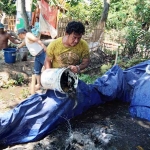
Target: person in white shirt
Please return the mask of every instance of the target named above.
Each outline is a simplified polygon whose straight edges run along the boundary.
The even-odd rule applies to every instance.
[[[26,45],[26,46],[28,49],[31,55],[35,57],[34,68],[34,73],[36,76],[36,80],[35,91],[39,90],[41,86],[41,82],[40,77],[42,68],[44,64],[46,53],[45,54],[46,50],[46,47],[42,42],[40,39],[35,36],[30,32],[28,32],[23,28],[19,29],[18,29],[17,33],[19,37],[23,42],[17,47],[20,48]]]

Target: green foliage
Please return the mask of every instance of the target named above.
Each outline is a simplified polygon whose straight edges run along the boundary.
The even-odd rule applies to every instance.
[[[102,2],[101,2],[98,0],[92,0],[90,4],[86,3],[83,1],[77,1],[79,2],[75,5],[69,5],[71,4],[67,3],[66,7],[68,11],[67,14],[67,16],[73,18],[75,20],[81,20],[82,22],[89,21],[87,22],[93,25],[94,24],[98,24],[96,23],[100,20],[102,9]]]
[[[81,74],[80,76],[79,74],[79,79],[85,82],[85,83],[90,84],[94,82],[98,77],[98,74],[97,76],[95,75],[96,76],[91,76],[87,74]]]
[[[140,32],[140,36],[138,38],[138,45],[141,51],[141,53],[142,55],[145,50],[145,52],[150,50],[150,32],[148,31],[144,31],[144,30]]]
[[[134,56],[132,55],[136,53],[137,41],[140,31],[139,27],[133,25],[129,25],[127,29],[127,33],[125,38],[126,40],[125,46],[124,50],[122,54],[125,55]]]
[[[78,5],[81,0],[66,0],[64,1],[72,7],[76,6],[77,5]],[[57,6],[55,5],[60,6],[61,5],[59,1],[60,0],[50,0],[49,3],[50,6]]]
[[[17,81],[12,79],[10,79],[7,83],[2,86],[4,88],[8,88],[13,86],[17,84]]]
[[[119,0],[113,0],[111,1],[110,2],[110,7],[108,15],[107,23],[106,25],[107,29],[115,29],[119,30],[124,28],[131,22],[138,23],[145,22],[150,24],[150,5],[149,0],[142,1],[140,0],[133,0],[127,1],[123,0],[117,1]],[[70,3],[66,3],[68,4],[66,7],[68,11],[68,16],[73,18],[74,19],[83,20],[81,21],[89,20],[87,21],[91,24],[97,24],[101,17],[101,16],[103,9],[103,1],[97,0],[91,0],[90,3],[91,4],[86,4],[86,3],[82,1],[77,1],[79,2],[75,4],[77,5],[71,5]],[[67,1],[70,2],[72,1]]]
[[[66,3],[69,3],[71,7],[73,6],[77,6],[81,0],[66,0]]]
[[[109,12],[108,16],[107,27],[109,29],[118,29],[118,30],[123,28],[126,27],[127,23],[130,21],[134,21],[135,12],[135,8],[136,6],[134,5],[136,0],[125,1],[123,0],[120,1],[116,0],[112,0],[111,3]]]
[[[97,24],[101,17],[102,12],[103,8],[102,5],[103,7],[103,1],[97,0],[92,0],[89,7],[88,12],[89,10],[89,18],[91,23],[92,21],[92,24]]]
[[[107,72],[105,71],[107,71],[113,66],[109,63],[107,64],[103,64],[100,69],[101,76],[102,75],[105,73]]]
[[[37,0],[33,0],[32,11],[33,13],[35,11],[36,7]]]
[[[68,17],[73,19],[74,20],[82,20],[82,22],[83,22],[89,19],[88,12],[88,5],[85,4],[81,2],[79,2],[78,5],[72,6],[71,6],[68,4],[67,3],[66,7],[68,11],[66,14]]]
[[[24,84],[25,80],[23,75],[22,74],[18,74],[16,77],[16,79],[17,85],[21,85]]]
[[[150,48],[150,32],[148,31],[142,30],[141,28],[141,24],[137,23],[135,24],[132,22],[131,21],[128,25],[127,30],[126,28],[126,32],[125,39],[126,41],[123,53],[121,54],[125,56],[126,55],[130,56],[130,57],[137,53],[142,54],[143,54],[143,51],[148,51]]]
[[[139,22],[145,22],[149,24],[150,24],[150,1],[148,0],[137,0],[136,5],[136,10],[135,8],[136,14],[136,20]]]
[[[118,59],[118,63],[117,63],[121,68],[126,69],[133,66],[138,64],[144,61],[148,60],[148,58],[144,58],[140,56],[135,56],[133,57],[131,58],[133,59],[128,58],[124,58]]]
[[[123,0],[117,1],[119,0],[112,0],[110,3],[110,7],[108,15],[107,24],[106,24],[107,29],[115,29],[119,30],[126,27],[127,26],[129,22],[133,22],[137,23],[137,20],[139,23],[144,22],[150,22],[150,2],[149,4],[148,0],[144,1],[138,0],[139,1],[133,0],[127,1]],[[101,16],[103,9],[103,1],[97,0],[91,0],[89,5],[82,1],[77,1],[79,2],[75,5],[70,5],[70,2],[66,7],[69,13],[66,15],[73,17],[74,19],[86,20],[92,24],[97,24],[101,17]]]
[[[22,85],[25,84],[26,81],[25,80],[23,75],[22,74],[18,74],[15,79],[12,79],[8,80],[8,82],[1,87],[6,88],[7,88],[18,85]]]
[[[16,8],[15,1],[13,0],[1,0],[0,5],[0,10],[1,10],[7,14],[9,15],[13,15],[16,14]]]

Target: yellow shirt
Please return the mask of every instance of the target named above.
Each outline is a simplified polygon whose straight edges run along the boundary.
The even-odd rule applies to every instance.
[[[86,41],[82,39],[80,41],[77,45],[73,47],[69,47],[69,48],[64,46],[62,42],[62,37],[61,37],[57,39],[48,45],[47,50],[46,52],[48,57],[52,60],[52,66],[53,68],[57,68],[66,67],[70,65],[79,65],[81,63],[82,59],[87,58],[89,58],[89,49],[88,45]]]

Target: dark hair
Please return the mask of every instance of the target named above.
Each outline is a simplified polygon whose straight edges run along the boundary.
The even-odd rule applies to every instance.
[[[78,34],[84,34],[85,33],[85,29],[84,25],[80,22],[72,21],[71,23],[70,21],[66,27],[66,33],[70,34],[74,32]]]

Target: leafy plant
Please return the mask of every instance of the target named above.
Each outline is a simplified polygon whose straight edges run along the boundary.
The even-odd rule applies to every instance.
[[[16,77],[16,79],[17,85],[21,85],[24,84],[25,80],[23,75],[22,74],[18,74]]]
[[[87,74],[81,74],[80,76],[79,74],[79,79],[83,81],[88,84],[91,84],[92,83],[97,79],[98,75],[92,76],[91,76]]]
[[[7,80],[9,81],[1,87],[5,88],[8,88],[17,84],[17,81],[13,79],[9,79],[11,80]]]
[[[103,9],[102,5],[103,7],[103,2],[98,0],[92,0],[89,7],[88,12],[89,10],[89,19],[91,23],[92,21],[92,24],[97,24],[98,22],[99,20],[100,22],[101,14]]]
[[[144,58],[140,56],[133,56],[132,59],[125,57],[127,58],[124,58],[118,59],[118,63],[117,63],[122,69],[126,69],[140,63],[144,61],[148,60],[148,58]]]
[[[9,15],[13,15],[16,14],[16,9],[15,0],[1,0],[0,3],[0,10],[1,10],[7,14]]]
[[[67,16],[68,17],[73,19],[74,20],[82,20],[82,22],[84,22],[89,19],[88,14],[88,9],[89,9],[87,4],[82,3],[84,2],[79,2],[78,5],[70,6],[67,2],[66,6],[67,10],[68,10],[66,14]]]
[[[24,78],[24,77],[21,73],[17,75],[15,79],[9,79],[7,83],[2,86],[4,88],[8,88],[15,85],[21,85],[25,83],[26,81]]]
[[[122,54],[123,56],[127,55],[131,57],[135,54],[137,54],[137,53],[142,55],[143,53],[143,51],[148,51],[150,48],[150,32],[148,31],[146,31],[141,28],[141,24],[140,23],[136,23],[136,24],[132,22],[130,24],[129,22],[127,29],[125,37],[126,43],[125,41],[125,46]]]
[[[134,56],[132,55],[136,53],[137,42],[137,39],[139,35],[139,33],[140,31],[138,27],[133,25],[129,25],[128,28],[127,33],[125,38],[126,40],[125,46],[124,50],[122,54],[125,55]]]
[[[78,3],[82,0],[66,0],[66,3],[69,3],[71,7],[74,6],[78,5]]]
[[[107,64],[103,64],[100,69],[100,71],[101,75],[102,75],[112,67],[113,66],[109,63]]]
[[[143,0],[145,1],[137,0],[136,5],[136,10],[135,8],[136,16],[136,20],[138,20],[138,22],[142,22],[145,23],[150,24],[150,4],[149,0]]]

